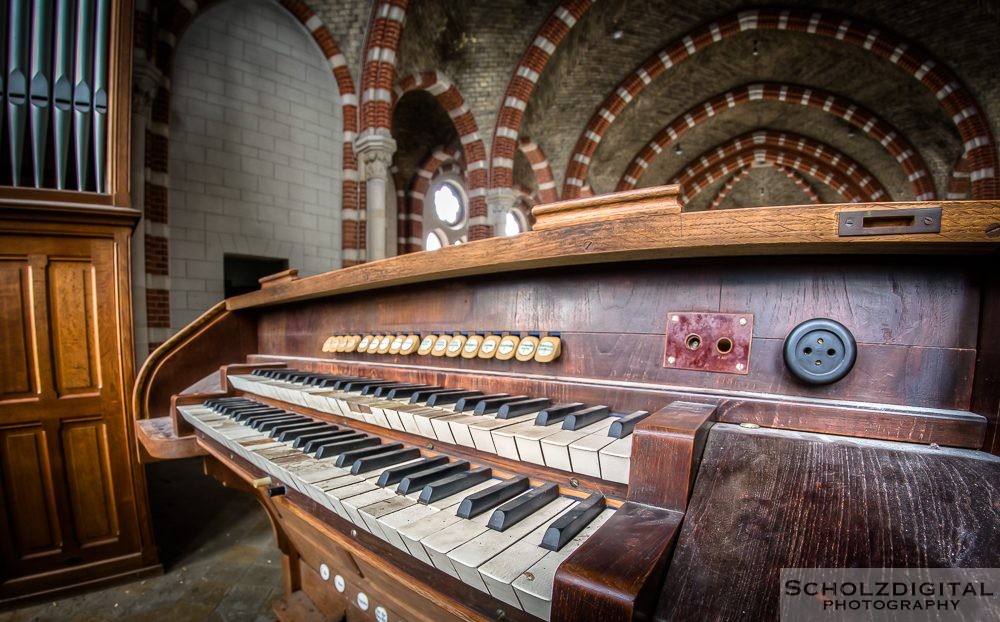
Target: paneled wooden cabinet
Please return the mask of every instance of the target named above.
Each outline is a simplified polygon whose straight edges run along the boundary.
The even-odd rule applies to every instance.
[[[0,208],[0,471],[0,602],[158,570],[150,529],[144,479],[126,409],[133,381],[131,310],[129,295],[129,238],[135,215],[131,210],[98,209]]]

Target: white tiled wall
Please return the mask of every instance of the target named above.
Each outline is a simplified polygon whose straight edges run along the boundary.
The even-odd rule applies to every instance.
[[[171,100],[169,198],[171,325],[176,331],[223,297],[223,253],[231,253],[284,258],[304,276],[338,268],[341,264],[342,111],[334,79],[318,47],[296,20],[281,7],[264,0],[229,0],[201,14],[180,39],[176,55]]]

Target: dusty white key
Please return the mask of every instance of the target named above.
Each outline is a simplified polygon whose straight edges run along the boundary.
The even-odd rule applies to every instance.
[[[515,544],[522,538],[528,535],[541,525],[556,517],[576,502],[566,497],[559,497],[516,523],[504,531],[489,529],[449,552],[448,557],[463,582],[485,592],[488,590],[478,570],[480,566]]]
[[[605,436],[613,421],[610,417],[575,431],[569,430],[562,430],[550,436],[541,439],[540,443],[545,465],[554,468],[571,471],[571,461],[569,451],[569,445],[592,434],[601,434]]]
[[[473,448],[475,447],[474,441],[469,428],[470,424],[487,419],[494,419],[496,415],[475,415],[466,413],[447,418],[450,430],[457,444]]]
[[[237,390],[244,391],[250,391],[253,383],[254,376],[238,374],[228,375],[228,380]]]
[[[331,394],[337,393],[325,387],[324,389],[316,392],[305,395],[304,398],[307,407],[314,409],[318,411],[343,416],[336,399],[331,399]]]
[[[478,567],[479,574],[487,589],[491,595],[513,606],[521,608],[512,583],[533,565],[539,561],[550,551],[541,547],[540,544],[548,527],[556,520],[574,507],[575,503],[541,525],[496,556]]]
[[[515,579],[512,585],[523,610],[544,620],[548,620],[550,616],[552,590],[555,574],[559,564],[598,530],[614,513],[613,509],[607,508],[559,551],[548,551],[544,557]]]
[[[499,430],[495,435],[495,439],[503,438],[509,435],[513,436],[516,443],[519,460],[545,465],[540,443],[542,439],[562,431],[560,425],[540,426],[530,422],[512,427]]]
[[[453,515],[462,500],[467,496],[485,489],[495,484],[498,480],[490,479],[462,491],[426,505],[418,503],[395,512],[378,517],[379,525],[388,541],[403,551],[409,551],[398,532],[399,530],[437,512],[449,510]]]
[[[360,509],[373,504],[378,503],[397,496],[394,491],[384,488],[375,487],[374,489],[368,491],[354,496],[346,497],[340,497],[340,501],[350,517],[352,522],[361,528],[366,530],[383,539],[386,539],[376,525],[376,531],[373,530],[360,514]]]
[[[326,496],[331,500],[336,512],[348,521],[353,522],[353,519],[342,503],[342,499],[351,497],[379,488],[369,481],[361,481],[326,490]]]
[[[430,407],[422,411],[417,411],[413,413],[413,418],[419,434],[428,438],[437,439],[437,435],[433,423],[434,420],[453,414],[449,411]]]
[[[495,417],[482,417],[468,426],[475,446],[479,450],[496,454],[497,450],[494,441],[493,432],[503,428],[534,420],[538,413],[533,413],[506,419],[499,419]]]
[[[433,415],[437,410],[423,406],[411,405],[411,407],[397,409],[404,431],[408,432],[412,434],[421,435],[413,416],[418,412],[426,412]]]
[[[599,451],[618,439],[610,437],[605,434],[593,434],[574,442],[569,445],[569,451],[572,471],[581,474],[601,478]]]
[[[358,509],[360,517],[366,524],[369,531],[386,541],[390,541],[378,520],[383,516],[398,512],[404,509],[417,505],[417,500],[419,493],[404,496],[394,494],[390,497]]]
[[[603,448],[598,452],[602,479],[628,484],[630,462],[633,434],[620,439],[618,439]]]
[[[454,566],[448,556],[449,552],[479,535],[488,529],[487,524],[492,512],[485,512],[471,519],[461,519],[457,522],[421,540],[421,545],[435,567],[456,578],[460,578]]]
[[[401,404],[397,401],[385,400],[379,404],[370,406],[372,412],[385,418],[387,428],[403,431],[402,423],[396,410]]]
[[[446,442],[453,444],[458,444],[453,435],[449,423],[450,418],[464,417],[464,414],[450,413],[450,414],[432,419],[431,422],[433,430],[437,439]]]

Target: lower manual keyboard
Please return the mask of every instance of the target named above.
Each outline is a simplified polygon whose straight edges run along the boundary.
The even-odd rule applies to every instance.
[[[614,512],[599,493],[583,499],[561,495],[553,483],[533,488],[523,476],[505,479],[494,476],[490,469],[440,455],[425,455],[418,449],[372,436],[238,396],[209,400],[202,405],[178,406],[179,413],[195,428],[276,479],[354,524],[418,559],[498,599],[547,620],[554,576],[560,562],[594,533]]]
[[[614,482],[628,483],[633,429],[636,423],[648,415],[647,410],[624,414],[611,412],[606,406],[588,406],[582,403],[552,404],[547,399],[503,394],[485,395],[480,391],[348,376],[339,376],[283,369],[259,369],[250,374],[230,375],[229,380],[237,390],[449,443],[465,446],[521,462],[529,462]]]

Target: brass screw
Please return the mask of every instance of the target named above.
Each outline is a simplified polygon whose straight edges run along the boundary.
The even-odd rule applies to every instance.
[[[434,445],[431,443],[426,443],[424,446],[425,449],[430,450],[434,449]]]
[[[357,535],[357,530],[352,528],[350,532],[350,534],[352,537],[356,537]]]
[[[744,367],[743,363],[738,363],[736,364],[736,368],[738,371],[742,371],[744,368]]]
[[[740,318],[739,321],[739,325],[744,326],[747,324],[747,319],[745,318]]]
[[[676,362],[676,358],[673,356],[671,356],[667,358],[668,364],[672,365]]]
[[[571,478],[569,481],[571,487],[575,488],[579,487],[579,480],[576,478]]]

